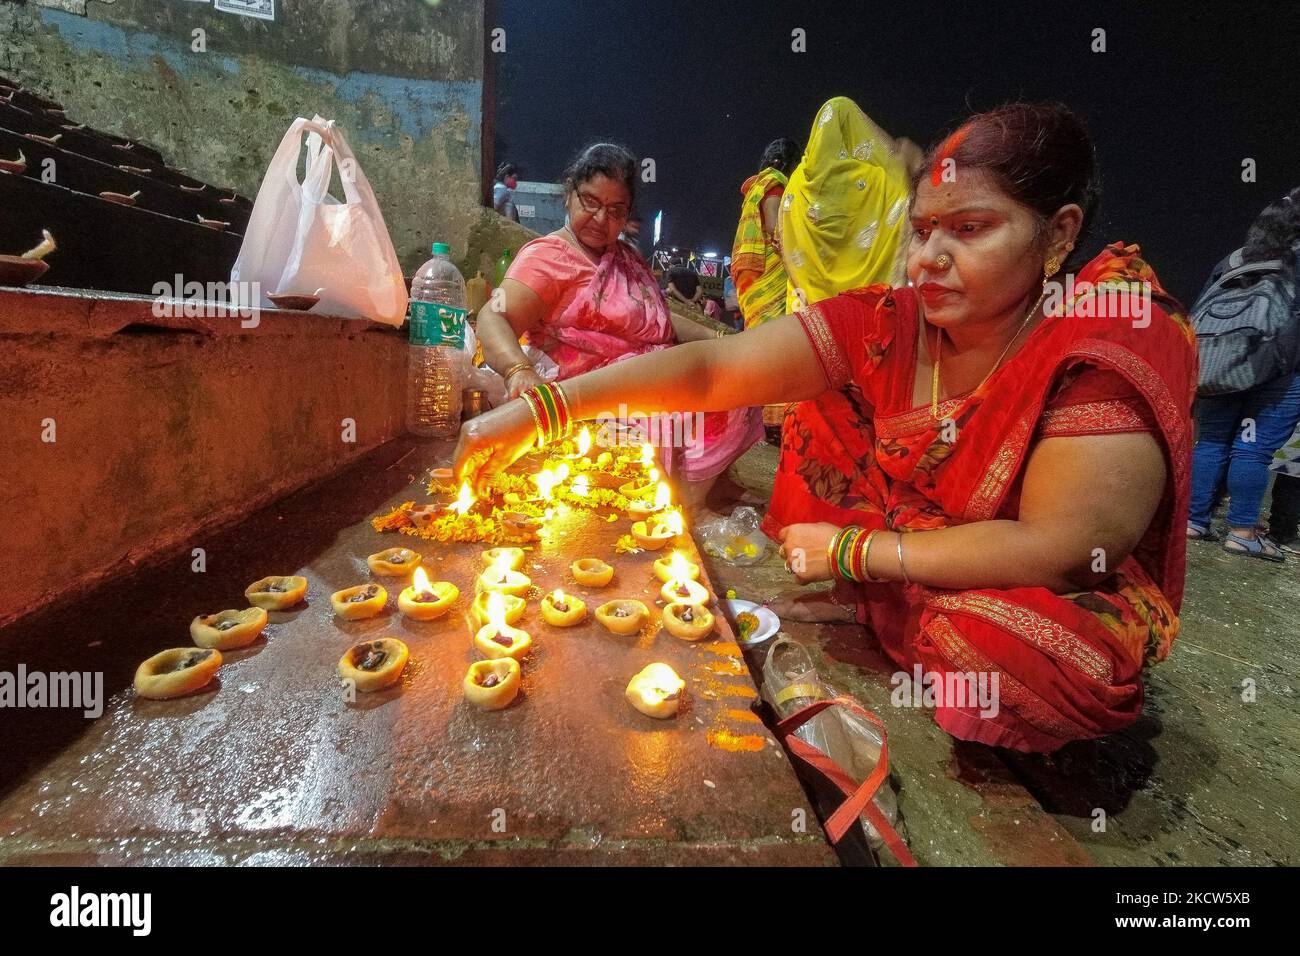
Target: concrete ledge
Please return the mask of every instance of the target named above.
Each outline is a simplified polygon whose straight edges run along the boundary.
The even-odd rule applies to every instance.
[[[205,317],[156,318],[151,298],[36,287],[28,290],[0,289],[0,422],[0,460],[6,461],[6,477],[0,488],[0,520],[6,528],[0,562],[6,597],[0,604],[0,625],[165,549],[195,542],[200,531],[233,521],[403,432],[406,344],[400,329],[333,316],[266,310],[255,328],[241,328],[239,317],[214,306]]]

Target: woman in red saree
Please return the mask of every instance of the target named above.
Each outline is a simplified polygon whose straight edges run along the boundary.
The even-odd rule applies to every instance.
[[[930,155],[910,213],[909,287],[874,286],[840,295],[736,337],[724,351],[706,342],[640,360],[622,382],[598,372],[565,383],[566,398],[578,418],[618,393],[632,400],[718,409],[755,401],[801,401],[848,385],[865,424],[846,435],[789,428],[768,523],[799,582],[849,578],[855,605],[842,611],[866,625],[899,669],[921,668],[943,690],[965,675],[996,689],[995,707],[955,694],[937,693],[935,721],[958,738],[1027,751],[1042,751],[1120,730],[1142,712],[1142,668],[1166,656],[1177,633],[1183,581],[1195,348],[1188,324],[1133,246],[1112,245],[1072,276],[1061,269],[1096,204],[1092,141],[1065,107],[1018,104],[972,118]],[[457,468],[478,480],[512,460],[530,445],[529,411],[507,407],[463,428]],[[847,567],[827,549],[846,535],[868,543]]]

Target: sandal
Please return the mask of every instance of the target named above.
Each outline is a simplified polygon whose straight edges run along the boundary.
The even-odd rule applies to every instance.
[[[1229,532],[1225,538],[1223,550],[1229,554],[1254,557],[1276,563],[1284,563],[1286,559],[1283,553],[1267,536],[1259,535],[1254,538],[1248,538]]]
[[[1209,527],[1189,521],[1187,522],[1186,536],[1188,540],[1216,540]]]

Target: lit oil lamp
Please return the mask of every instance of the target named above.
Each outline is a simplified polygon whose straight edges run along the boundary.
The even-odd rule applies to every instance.
[[[572,563],[570,569],[575,579],[581,586],[599,588],[608,585],[612,579],[615,568],[597,558],[583,558]]]
[[[592,444],[592,437],[588,426],[584,425],[579,434],[576,447],[576,453],[565,456],[568,460],[584,459],[589,452]]]
[[[656,576],[663,582],[678,579],[698,580],[700,572],[699,566],[685,558],[680,552],[675,550],[670,556],[657,559],[653,564],[653,570]]]
[[[537,485],[539,498],[545,501],[550,501],[553,497],[554,488],[566,479],[570,472],[568,463],[560,463],[557,468],[545,467],[532,478]]]
[[[652,515],[664,512],[671,504],[671,490],[667,483],[659,481],[653,501],[649,501],[644,498],[633,499],[628,508],[628,514],[635,519],[646,519]]]
[[[632,500],[643,499],[652,500],[658,489],[660,475],[657,468],[651,468],[647,474],[644,484],[637,480],[628,481],[619,486],[619,493]]]
[[[574,479],[571,485],[570,490],[575,496],[582,497],[588,496],[590,492],[590,481],[586,474],[581,474]]]
[[[473,605],[473,609],[477,625],[481,626],[489,622],[488,601],[493,594],[500,594],[504,603],[504,618],[507,624],[515,624],[521,619],[526,609],[526,601],[521,597],[494,591],[481,591],[477,596]]]
[[[459,588],[450,582],[440,581],[431,583],[423,567],[416,567],[412,584],[401,591],[398,598],[398,609],[407,617],[417,621],[433,620],[446,614],[459,595]]]
[[[405,576],[422,563],[422,555],[410,549],[402,547],[392,547],[368,556],[367,563],[373,573],[385,576]]]
[[[527,555],[523,549],[515,547],[498,547],[483,551],[481,555],[485,568],[489,568],[499,563],[504,563],[509,570],[520,570]]]
[[[544,596],[540,602],[541,616],[546,623],[558,627],[567,627],[576,625],[585,620],[587,612],[585,603],[574,596],[568,595],[559,587],[554,591]]]
[[[350,648],[339,661],[338,672],[341,679],[351,681],[356,690],[362,692],[373,692],[392,686],[400,679],[409,659],[409,650],[405,643],[394,638],[383,638],[357,644]]]
[[[387,601],[387,591],[375,582],[338,590],[331,595],[331,604],[337,617],[347,620],[359,620],[373,617],[382,611]]]
[[[674,602],[665,606],[663,614],[663,625],[672,636],[689,641],[698,641],[709,635],[713,631],[715,622],[714,616],[703,605],[678,602]]]
[[[462,482],[456,501],[455,501],[448,506],[447,510],[454,513],[462,515],[466,514],[474,504],[476,500],[467,482]]]
[[[648,443],[643,443],[641,449],[641,456],[640,463],[642,467],[648,470],[654,467],[654,446]]]
[[[594,613],[598,621],[609,631],[620,636],[627,636],[638,633],[649,615],[649,609],[640,601],[629,599],[619,599],[602,604]]]
[[[511,556],[507,554],[499,556],[479,577],[479,584],[482,589],[521,597],[531,586],[531,579],[521,572],[510,568]]]
[[[510,657],[490,660],[479,661],[471,665],[463,682],[463,694],[471,704],[485,710],[500,710],[510,705],[518,694],[521,682],[521,669],[518,662]]]
[[[666,719],[676,715],[686,684],[669,665],[657,662],[648,665],[633,677],[627,686],[625,696],[631,706],[647,716],[658,719]]]
[[[506,623],[504,602],[500,594],[493,593],[488,596],[487,607],[489,622],[480,628],[474,638],[475,648],[488,659],[508,657],[518,660],[529,652],[532,642],[529,634]]]
[[[696,581],[687,577],[670,579],[661,586],[660,596],[668,603],[677,602],[701,605],[711,602],[712,597],[708,589]]]

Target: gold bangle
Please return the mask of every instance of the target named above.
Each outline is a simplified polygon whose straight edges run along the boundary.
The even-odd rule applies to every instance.
[[[908,575],[903,558],[903,532],[895,532],[898,534],[897,549],[897,556],[904,584],[909,585],[912,583]]]
[[[520,371],[533,368],[532,364],[527,361],[522,361],[514,365],[503,375],[503,379],[508,383],[511,378]]]
[[[533,397],[531,392],[524,392],[518,397],[523,400],[532,414],[535,423],[536,433],[535,445],[539,450],[545,447],[546,443],[546,436],[541,415]]]
[[[880,579],[872,577],[869,570],[869,560],[870,548],[875,536],[881,529],[873,529],[868,534],[863,548],[862,571],[865,582],[870,583],[878,583]]]

